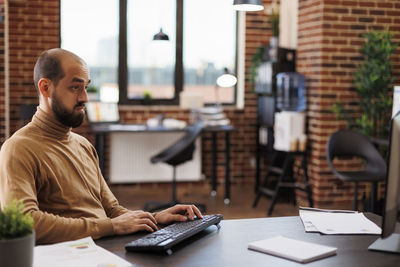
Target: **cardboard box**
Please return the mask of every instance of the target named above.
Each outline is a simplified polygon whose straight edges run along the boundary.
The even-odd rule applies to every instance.
[[[305,124],[305,113],[301,112],[282,111],[282,112],[275,113],[274,136],[274,149],[280,151],[297,151],[299,147],[299,140],[304,140]]]

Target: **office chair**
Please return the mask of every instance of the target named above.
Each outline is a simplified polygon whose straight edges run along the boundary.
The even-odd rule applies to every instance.
[[[371,201],[371,211],[375,212],[375,204],[377,196],[377,183],[384,180],[386,175],[386,163],[375,147],[366,136],[356,132],[345,130],[339,130],[331,135],[327,143],[327,152],[326,156],[330,168],[336,177],[346,182],[354,182],[354,192],[353,209],[358,210],[357,200],[358,192],[358,182],[372,182]],[[337,157],[344,157],[348,159],[350,156],[350,161],[354,157],[358,157],[362,159],[362,166],[366,165],[364,169],[356,171],[343,171],[339,170],[334,166],[333,161]]]
[[[19,108],[19,126],[20,128],[24,126],[26,123],[26,121],[31,120],[37,109],[38,104],[21,104]]]
[[[176,196],[176,167],[181,164],[192,159],[195,148],[195,141],[202,131],[203,124],[201,121],[188,128],[189,128],[187,133],[180,139],[156,155],[150,158],[153,164],[161,162],[171,165],[173,167],[172,188],[171,201],[166,203],[152,202],[146,202],[143,209],[151,212],[171,207],[179,203]],[[201,204],[195,204],[200,210],[205,211],[205,205]]]

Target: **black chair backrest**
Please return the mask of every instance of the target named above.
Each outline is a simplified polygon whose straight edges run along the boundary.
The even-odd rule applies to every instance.
[[[177,141],[156,155],[151,158],[152,163],[162,162],[167,163],[173,166],[176,166],[180,164],[193,158],[193,154],[195,147],[195,142],[196,138],[200,135],[204,123],[200,121],[194,125],[189,127],[186,134],[181,138]]]
[[[25,123],[27,120],[31,120],[37,109],[38,104],[21,104],[19,108],[19,123],[21,128]]]
[[[365,170],[376,172],[376,176],[385,176],[386,172],[386,165],[385,161],[374,146],[367,137],[359,133],[353,131],[343,130],[339,130],[331,135],[328,141],[327,146],[327,160],[330,167],[333,171],[335,168],[333,165],[333,159],[336,157],[342,157],[344,156],[349,157],[353,156],[363,158],[366,162]]]
[[[264,126],[271,127],[275,126],[274,125],[274,116],[276,111],[275,104],[275,98],[272,96],[259,96],[258,99],[258,113],[259,123]]]

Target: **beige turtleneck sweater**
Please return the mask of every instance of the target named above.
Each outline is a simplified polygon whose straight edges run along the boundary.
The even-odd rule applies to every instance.
[[[2,207],[13,199],[22,200],[24,204],[24,211],[30,213],[33,217],[37,244],[50,243],[76,239],[88,236],[95,238],[114,234],[111,219],[127,212],[118,202],[103,179],[99,168],[97,155],[93,146],[83,137],[72,132],[70,128],[66,127],[38,108],[31,122],[17,132],[3,144],[0,154],[0,203]]]

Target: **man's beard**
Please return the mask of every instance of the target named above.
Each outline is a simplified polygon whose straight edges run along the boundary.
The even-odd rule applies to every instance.
[[[76,128],[82,124],[84,117],[84,113],[74,114],[74,110],[76,107],[83,106],[85,102],[78,102],[78,104],[74,106],[73,110],[71,111],[67,110],[63,105],[55,93],[54,93],[52,97],[52,109],[58,121],[64,125],[68,127]]]

